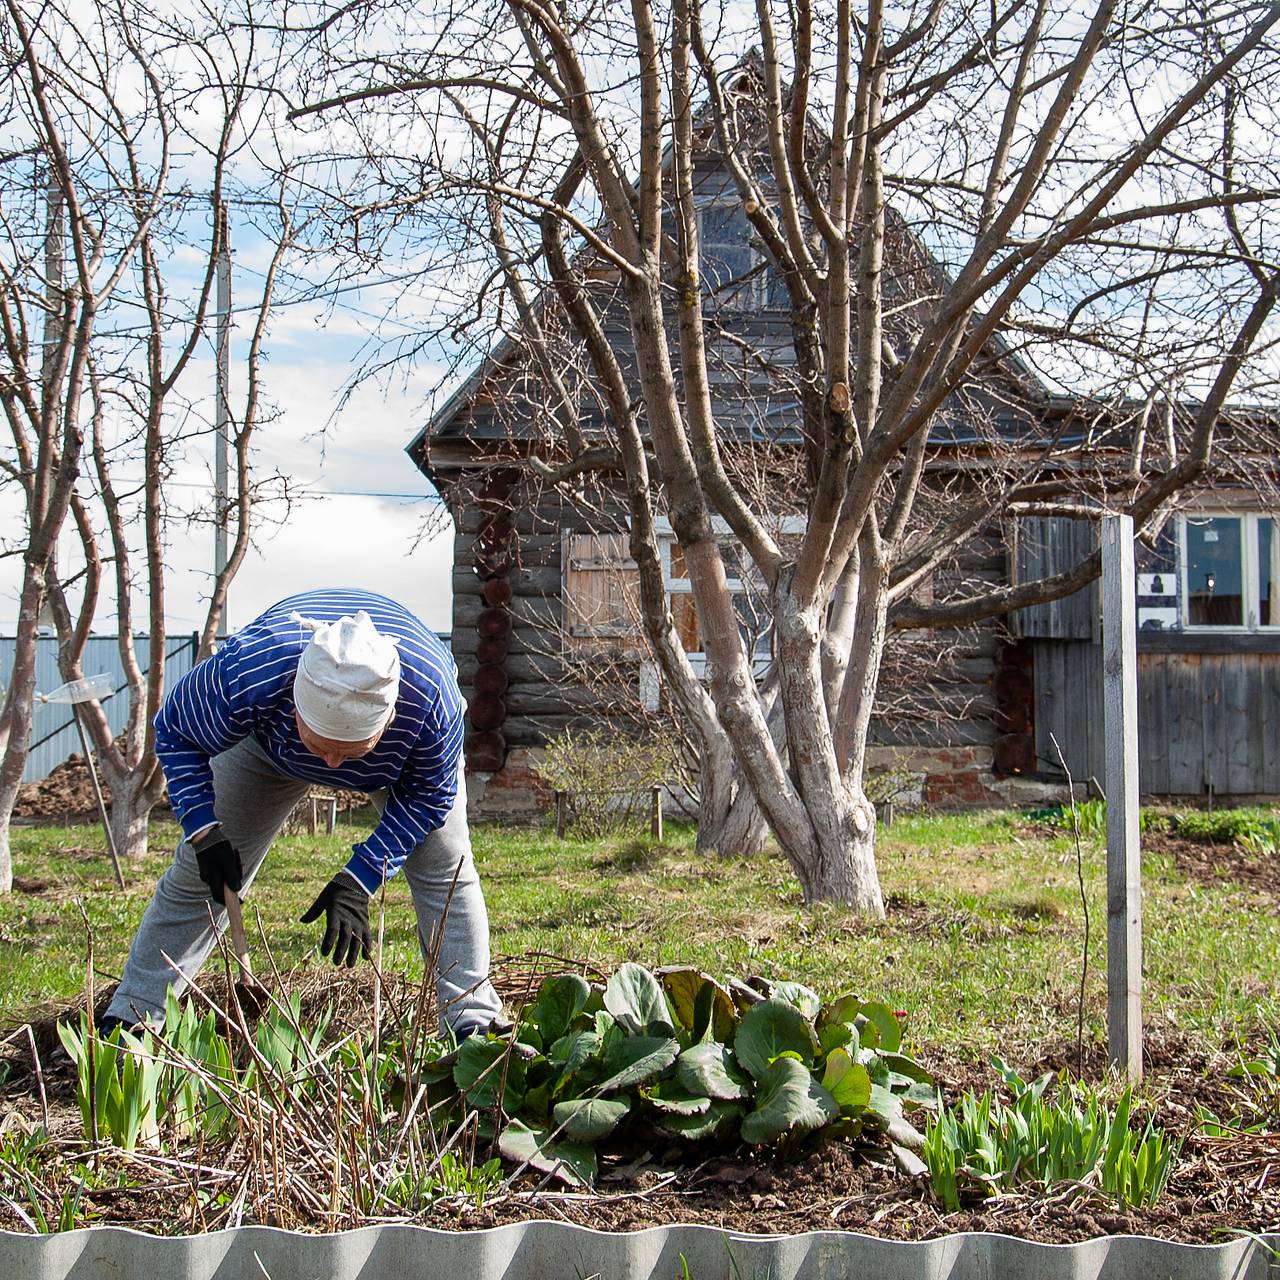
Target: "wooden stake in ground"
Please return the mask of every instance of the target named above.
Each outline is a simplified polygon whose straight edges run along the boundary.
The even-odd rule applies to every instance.
[[[241,981],[248,986],[256,985],[252,971],[243,919],[241,902],[236,891],[225,885],[224,890],[224,901],[228,914],[233,949],[240,972]]]
[[[1127,515],[1107,515],[1102,522],[1104,715],[1107,836],[1108,943],[1108,1043],[1110,1060],[1135,1084],[1142,1077],[1142,1025],[1141,992],[1142,938],[1137,719],[1136,592],[1132,518]]]
[[[79,711],[79,704],[88,700],[109,697],[115,692],[113,679],[108,672],[93,677],[75,679],[46,694],[36,694],[36,700],[42,703],[68,704],[72,709],[72,718],[78,733],[117,883],[121,889],[125,888],[125,882],[90,744]]]

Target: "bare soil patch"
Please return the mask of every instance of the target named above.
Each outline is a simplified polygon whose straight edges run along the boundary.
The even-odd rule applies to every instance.
[[[22,785],[14,811],[15,817],[67,824],[77,821],[97,819],[97,810],[89,770],[82,754],[74,754],[57,766],[44,779]],[[98,771],[105,802],[110,806],[111,796],[106,781]]]
[[[1196,840],[1164,833],[1154,833],[1143,836],[1143,849],[1171,855],[1180,872],[1196,883],[1215,887],[1226,880],[1257,889],[1280,899],[1280,857],[1255,856],[1235,844]]]

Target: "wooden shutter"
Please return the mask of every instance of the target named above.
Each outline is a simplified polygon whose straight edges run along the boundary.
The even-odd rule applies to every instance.
[[[565,647],[574,653],[615,652],[635,649],[642,634],[638,570],[629,553],[629,536],[621,533],[584,534],[567,531],[563,535],[562,554]]]

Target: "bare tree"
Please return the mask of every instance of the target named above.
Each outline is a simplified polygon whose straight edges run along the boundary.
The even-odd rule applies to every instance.
[[[25,766],[34,692],[37,622],[47,595],[53,552],[72,503],[84,440],[83,405],[97,320],[124,280],[142,240],[160,210],[171,157],[163,142],[132,182],[116,168],[116,149],[129,138],[130,124],[113,105],[112,89],[126,67],[137,73],[141,115],[154,108],[157,87],[136,44],[110,45],[92,31],[86,40],[70,15],[51,7],[30,10],[7,0],[2,35],[6,71],[4,108],[11,134],[22,143],[17,156],[8,157],[0,312],[7,362],[0,395],[14,445],[4,469],[22,490],[26,519],[22,542],[23,578],[13,666],[1,721],[4,753],[0,765],[0,892],[13,883],[8,823]],[[30,200],[23,201],[13,168],[24,160],[41,176]]]
[[[702,741],[705,820],[720,830],[737,803],[758,804],[809,899],[837,900],[880,915],[873,810],[862,789],[869,732],[888,639],[896,631],[965,625],[1071,593],[1098,575],[1097,555],[1037,581],[972,584],[939,573],[958,548],[1016,516],[1125,510],[1149,530],[1179,495],[1229,464],[1273,463],[1272,419],[1230,412],[1227,399],[1273,394],[1276,175],[1277,6],[1248,1],[1211,11],[1100,1],[1089,13],[1047,0],[815,6],[756,0],[753,7],[486,0],[466,8],[384,2],[314,7],[295,120],[341,118],[367,156],[362,201],[348,196],[365,245],[447,259],[457,301],[446,325],[417,348],[500,339],[486,396],[510,407],[510,460],[575,490],[590,471],[617,483],[638,571],[646,634],[668,688]],[[670,520],[690,579],[709,670],[696,677],[677,633],[660,571],[658,521]],[[730,586],[740,556],[764,588],[775,635],[776,681],[758,680]],[[743,462],[787,443],[801,464],[764,505],[742,478]],[[746,226],[748,252],[734,257],[709,209]],[[788,544],[773,517],[782,509],[801,516],[802,536]],[[730,359],[744,372],[738,390],[718,375]],[[1144,429],[1153,411],[1167,416],[1168,432]],[[751,406],[766,405],[764,428],[751,426]]]
[[[111,791],[111,826],[117,849],[130,858],[145,855],[150,813],[165,794],[151,727],[165,686],[167,552],[172,521],[198,518],[180,509],[168,481],[194,442],[211,434],[211,414],[181,389],[194,375],[211,311],[215,262],[228,234],[230,202],[269,257],[263,283],[250,306],[251,336],[240,373],[247,390],[231,409],[233,477],[227,509],[203,518],[225,522],[231,546],[225,567],[212,584],[200,652],[209,653],[229,584],[247,553],[256,508],[274,481],[252,471],[252,442],[264,412],[261,381],[263,346],[279,270],[297,231],[293,200],[259,163],[248,167],[261,182],[249,192],[233,167],[251,132],[268,157],[273,134],[250,83],[262,71],[253,40],[237,36],[211,11],[174,16],[132,5],[100,6],[90,15],[42,5],[33,19],[15,3],[9,7],[10,32],[21,47],[23,75],[12,80],[36,161],[50,166],[43,259],[26,250],[30,229],[11,221],[6,256],[5,326],[15,377],[5,400],[18,462],[9,471],[27,496],[26,558],[32,610],[47,599],[59,639],[59,666],[66,679],[81,678],[84,651],[103,593],[113,601],[129,711],[124,729],[116,735],[99,700],[78,707]],[[7,888],[7,822],[24,767],[34,673],[35,622],[24,597],[19,653],[9,691],[8,750],[0,776],[0,888]],[[73,521],[81,566],[71,577],[59,573],[53,547],[67,513]],[[40,518],[49,503],[25,458],[38,458],[57,479],[61,507]],[[81,298],[90,317],[74,331],[48,299]],[[62,282],[67,243],[85,282],[72,293]],[[46,311],[43,353],[27,316]],[[134,635],[139,620],[147,636],[143,653]],[[33,380],[26,367],[34,359],[45,376]],[[50,365],[66,345],[65,370]],[[42,398],[20,392],[35,381]]]

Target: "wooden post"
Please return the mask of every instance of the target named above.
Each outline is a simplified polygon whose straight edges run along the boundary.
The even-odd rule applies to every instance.
[[[558,790],[555,794],[556,806],[556,834],[559,839],[564,839],[567,826],[567,793]]]
[[[1142,1017],[1141,994],[1142,946],[1137,715],[1136,597],[1132,518],[1127,515],[1106,515],[1102,522],[1103,643],[1105,774],[1107,825],[1108,966],[1108,1044],[1110,1060],[1135,1084],[1142,1077]]]
[[[663,840],[663,812],[662,787],[659,785],[652,788],[651,811],[651,820],[650,829],[652,838],[658,841]]]

